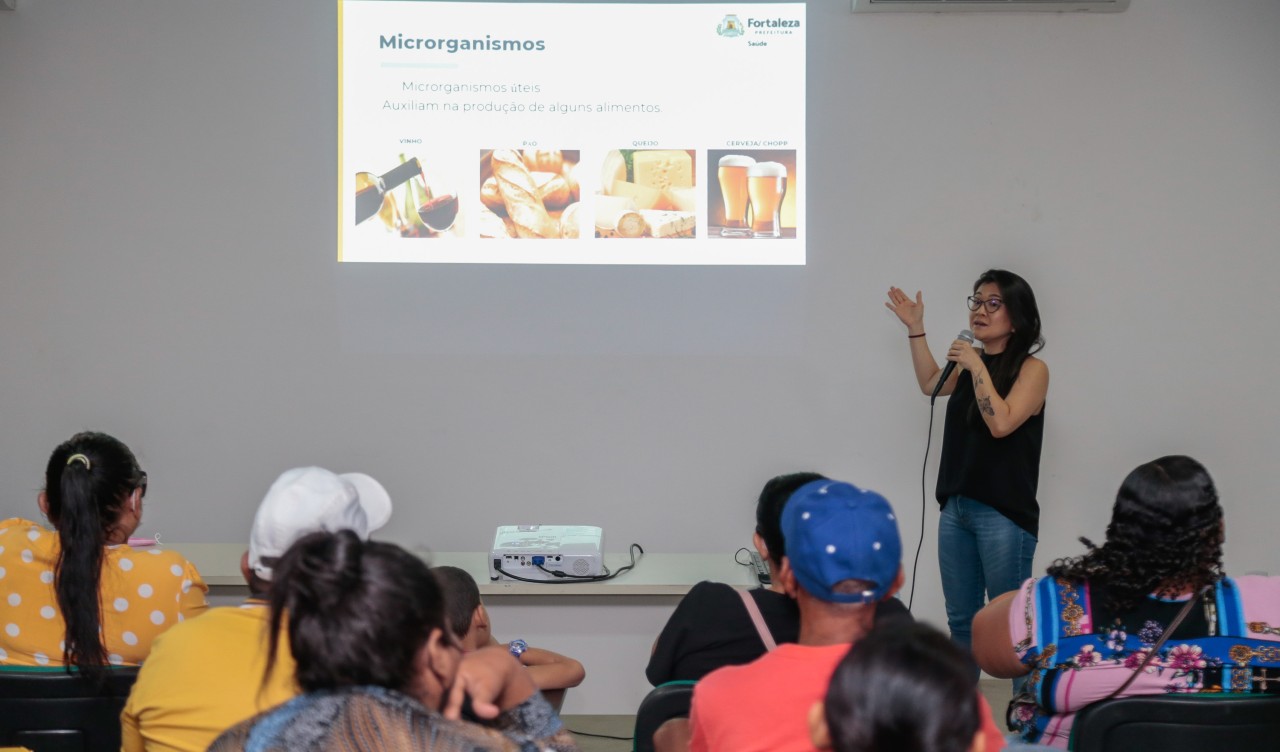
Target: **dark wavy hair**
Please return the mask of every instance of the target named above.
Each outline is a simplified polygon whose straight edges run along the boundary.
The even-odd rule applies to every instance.
[[[1223,513],[1214,483],[1203,465],[1188,456],[1165,456],[1137,467],[1124,480],[1118,492],[1102,547],[1081,536],[1080,541],[1090,550],[1082,556],[1057,560],[1046,570],[1052,576],[1073,581],[1091,581],[1106,584],[1106,606],[1116,614],[1127,611],[1150,593],[1171,597],[1208,586],[1223,577],[1222,551],[1223,537]]]
[[[987,365],[992,381],[992,386],[1000,397],[1006,397],[1014,384],[1026,359],[1043,348],[1045,343],[1041,330],[1041,320],[1034,292],[1025,279],[1010,271],[999,269],[989,269],[980,275],[973,285],[974,294],[984,284],[993,283],[1000,289],[1000,297],[1008,314],[1013,331],[1004,350],[991,358]],[[971,408],[969,417],[971,421],[980,420],[975,403]]]
[[[349,529],[334,533],[318,532],[302,537],[289,548],[275,569],[270,595],[271,626],[267,666],[264,676],[269,676],[277,658],[282,625],[287,620],[287,636],[296,667],[296,680],[303,692],[347,686],[375,685],[405,692],[417,681],[417,654],[435,628],[446,630],[442,591],[422,559],[393,544],[362,540]]]
[[[57,530],[60,548],[54,571],[56,599],[65,624],[63,659],[68,671],[74,666],[91,679],[100,680],[105,677],[108,655],[100,630],[102,618],[100,587],[104,547],[118,521],[125,502],[136,488],[145,488],[146,478],[134,455],[124,443],[104,433],[82,431],[60,445],[50,455],[45,472],[45,494],[48,518]],[[85,460],[68,461],[80,454]]]
[[[826,476],[813,472],[798,472],[774,477],[767,481],[759,496],[756,512],[756,531],[764,541],[774,566],[779,568],[786,551],[781,528],[781,517],[783,508],[794,492],[807,483],[817,480],[826,480]]]
[[[967,752],[982,724],[978,693],[972,679],[977,671],[969,654],[941,632],[923,623],[897,621],[889,627],[878,627],[854,644],[835,669],[825,697],[824,708],[833,748],[837,752]]]

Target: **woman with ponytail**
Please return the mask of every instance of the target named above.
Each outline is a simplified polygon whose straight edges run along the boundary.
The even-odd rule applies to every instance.
[[[53,531],[21,517],[0,521],[0,591],[7,605],[0,613],[0,666],[73,666],[91,676],[99,676],[108,666],[137,665],[145,658],[154,639],[171,625],[205,610],[207,589],[195,567],[178,553],[161,549],[135,550],[127,542],[140,523],[148,479],[130,450],[120,441],[103,433],[83,432],[56,447],[47,464],[44,487],[37,500]]]
[[[210,745],[210,752],[301,750],[308,752],[341,752],[360,749],[381,749],[402,752],[572,752],[578,747],[518,660],[503,646],[487,647],[465,654],[447,626],[442,590],[426,564],[418,557],[393,544],[361,540],[353,531],[313,533],[295,542],[276,565],[270,596],[271,625],[266,676],[270,676],[284,639],[296,665],[296,680],[302,695],[229,728]]]

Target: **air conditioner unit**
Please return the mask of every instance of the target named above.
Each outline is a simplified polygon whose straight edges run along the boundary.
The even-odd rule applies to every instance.
[[[1066,12],[1084,11],[1103,12],[1121,12],[1128,8],[1130,0],[852,0],[851,9],[853,13],[894,11],[901,12],[954,12],[977,11],[1043,11]]]

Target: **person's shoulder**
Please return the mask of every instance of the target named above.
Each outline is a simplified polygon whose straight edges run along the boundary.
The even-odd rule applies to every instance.
[[[735,684],[741,679],[743,674],[749,672],[752,663],[733,665],[726,665],[708,672],[695,686],[695,691],[711,691],[723,685],[731,686]]]
[[[44,539],[54,542],[58,539],[56,532],[48,529],[33,520],[19,517],[13,517],[0,521],[0,535],[25,537],[30,543],[36,543]]]
[[[16,517],[12,517],[0,521],[0,534],[6,533],[12,530],[27,530],[34,529],[41,532],[43,528],[35,522],[26,518]]]
[[[341,697],[341,703],[347,707],[349,713],[362,713],[366,712],[379,713],[389,711],[399,714],[406,713],[410,715],[431,715],[430,711],[417,700],[393,689],[373,685],[345,688],[336,691],[334,697]]]
[[[705,580],[697,583],[690,589],[686,597],[692,596],[701,597],[722,597],[734,593],[735,589],[726,583]]]
[[[1034,355],[1028,355],[1022,365],[1020,374],[1033,375],[1042,375],[1047,376],[1049,372],[1047,363]]]
[[[208,609],[199,618],[187,619],[174,624],[156,637],[151,650],[151,657],[155,656],[157,652],[180,647],[198,646],[204,648],[209,640],[218,636],[230,636],[242,634],[247,626],[251,632],[255,645],[262,645],[265,651],[265,644],[258,639],[266,621],[260,614],[250,612],[240,608],[227,606]]]
[[[196,567],[178,551],[164,548],[136,548],[124,545],[107,548],[107,557],[109,561],[116,562],[121,569],[127,572],[168,573],[179,585],[182,580],[198,577]]]
[[[705,610],[709,608],[717,610],[730,601],[740,597],[732,586],[723,583],[708,581],[701,581],[693,586],[683,597],[678,606],[678,610],[685,612],[692,610]]]

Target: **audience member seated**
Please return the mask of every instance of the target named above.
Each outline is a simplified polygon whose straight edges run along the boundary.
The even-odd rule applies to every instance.
[[[13,518],[0,522],[0,575],[7,597],[0,633],[0,666],[73,666],[91,677],[101,677],[110,666],[137,665],[145,659],[155,638],[180,621],[205,611],[207,589],[196,568],[176,551],[133,549],[126,542],[140,524],[148,480],[131,451],[120,441],[103,433],[83,432],[72,437],[54,450],[45,469],[45,489],[38,494],[38,506],[55,530],[51,532],[31,520]]]
[[[1240,692],[1277,692],[1275,674],[1280,665],[1280,578],[1256,576],[1229,578],[1223,574],[1222,551],[1225,531],[1222,508],[1211,477],[1200,463],[1186,456],[1166,456],[1138,467],[1127,476],[1118,492],[1102,547],[1080,538],[1088,550],[1081,556],[1056,561],[1041,579],[1030,579],[1018,590],[999,597],[980,612],[974,623],[975,654],[983,670],[1004,678],[1030,674],[1026,686],[1030,696],[1016,698],[1010,710],[1011,724],[1028,742],[1066,749],[1075,713],[1091,703],[1122,696],[1171,693]]]
[[[276,479],[259,506],[249,537],[249,549],[241,558],[241,568],[251,595],[241,606],[212,609],[201,618],[180,624],[159,638],[141,670],[122,715],[123,752],[203,752],[220,733],[232,725],[295,696],[294,663],[286,645],[281,647],[271,674],[265,676],[268,614],[267,604],[278,559],[297,539],[316,531],[353,530],[361,539],[385,525],[391,514],[391,498],[374,478],[356,473],[338,475],[318,467],[291,469]]]
[[[765,641],[743,599],[743,592],[727,584],[705,581],[695,585],[682,600],[655,641],[645,675],[654,686],[673,680],[696,680],[721,667],[748,663],[767,652]],[[747,591],[774,644],[796,643],[799,633],[800,613],[795,600],[784,591],[780,572],[786,546],[780,523],[783,509],[794,491],[807,483],[825,478],[817,473],[804,472],[774,477],[766,483],[758,499],[753,544],[771,572],[771,587]],[[891,598],[876,607],[876,621],[892,616],[911,616],[901,601]]]
[[[447,629],[441,588],[421,559],[393,544],[363,541],[352,531],[312,534],[295,543],[276,566],[270,596],[269,668],[280,658],[282,633],[286,635],[296,666],[296,679],[304,694],[230,728],[213,743],[209,752],[240,750],[306,750],[316,752],[377,748],[402,752],[577,750],[575,743],[521,664],[503,647],[487,647],[465,654]],[[466,699],[470,713],[484,722],[461,720]]]
[[[461,568],[449,566],[439,566],[431,568],[440,583],[445,600],[446,615],[451,632],[468,654],[482,647],[501,645],[493,634],[489,614],[482,601],[477,583],[471,575]],[[566,690],[581,684],[585,677],[585,671],[580,661],[545,649],[529,646],[522,638],[503,644],[527,669],[536,686],[557,711],[561,708]]]
[[[782,529],[787,548],[779,573],[786,591],[796,597],[800,611],[799,643],[781,645],[750,664],[722,668],[708,674],[695,686],[690,721],[690,749],[700,752],[782,752],[813,749],[806,717],[814,703],[821,700],[837,662],[872,628],[876,604],[892,596],[902,583],[901,542],[895,517],[889,504],[881,495],[839,482],[820,480],[806,484],[796,491],[782,512]],[[996,733],[990,751],[1000,749],[1000,736]]]
[[[987,734],[998,733],[971,678],[977,671],[969,654],[941,632],[924,624],[902,624],[890,628],[878,627],[854,645],[836,667],[823,702],[813,704],[809,717],[812,740],[818,749],[851,752],[984,752]]]

